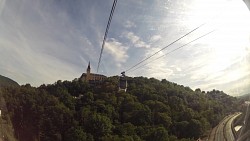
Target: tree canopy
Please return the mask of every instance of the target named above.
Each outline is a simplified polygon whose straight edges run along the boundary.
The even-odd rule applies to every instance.
[[[92,85],[77,79],[70,81],[57,81],[56,83],[48,85],[42,85],[36,88],[29,85],[25,85],[18,87],[5,87],[1,89],[4,96],[10,117],[12,121],[15,132],[15,136],[21,141],[32,141],[36,140],[43,141],[68,141],[115,140],[148,141],[155,140],[159,141],[194,140],[200,137],[208,130],[217,125],[220,120],[227,114],[237,111],[238,100],[228,95],[221,91],[215,90],[205,92],[198,88],[194,91],[187,87],[170,82],[164,79],[160,81],[156,79],[142,77],[128,78],[128,87],[127,92],[118,91],[118,77],[109,77],[102,83]]]

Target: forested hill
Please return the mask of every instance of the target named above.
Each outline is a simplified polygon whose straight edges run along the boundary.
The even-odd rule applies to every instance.
[[[137,77],[128,79],[128,88],[127,92],[118,92],[118,77],[111,77],[101,84],[92,85],[78,80],[71,81],[58,81],[54,84],[48,85],[43,85],[37,88],[26,85],[14,88],[12,87],[2,89],[10,116],[15,130],[16,137],[21,141],[32,141],[36,140],[45,141],[89,141],[98,140],[108,141],[112,140],[117,141],[143,141],[171,141],[180,140],[185,141],[194,140],[201,136],[213,127],[227,114],[231,112],[238,111],[237,106],[237,99],[226,94],[221,91],[214,90],[209,92],[203,92],[199,89],[194,90],[165,80],[160,81],[156,79],[152,78]]]
[[[245,94],[238,97],[239,99],[248,100],[249,102],[250,98],[250,93],[246,94]]]
[[[19,86],[19,84],[13,80],[7,77],[0,75],[0,87],[5,86]]]

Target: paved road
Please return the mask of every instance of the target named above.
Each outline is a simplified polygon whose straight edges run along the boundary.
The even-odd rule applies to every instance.
[[[235,140],[231,127],[232,123],[234,120],[234,119],[238,117],[241,113],[235,113],[237,114],[233,114],[226,117],[220,122],[215,131],[214,135],[211,135],[209,140],[220,141],[233,141]]]
[[[235,114],[232,118],[230,118],[225,127],[225,136],[227,141],[235,141],[235,137],[233,133],[233,130],[235,130],[231,128],[234,120],[240,115],[242,114],[240,113]]]
[[[224,118],[219,124],[215,133],[215,135],[214,140],[217,141],[224,141],[224,127],[227,122],[230,118],[230,116],[228,116]]]
[[[243,123],[243,128],[242,126],[240,134],[237,140],[240,141],[250,140],[250,125],[249,123],[250,119],[249,121],[250,117],[250,103],[249,101],[245,104],[247,104],[247,107],[246,112]]]

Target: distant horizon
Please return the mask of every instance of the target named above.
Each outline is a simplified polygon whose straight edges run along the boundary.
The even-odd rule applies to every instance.
[[[32,86],[33,87],[40,87],[42,85],[48,85],[56,83],[58,81],[63,81],[61,82],[66,81],[70,81],[70,82],[75,80],[76,79],[80,79],[80,77],[72,79],[73,80],[63,80],[59,79],[52,83],[46,83],[46,84],[44,83],[37,86],[31,85],[33,84],[27,83],[21,84],[16,81],[13,79],[6,76],[0,74],[1,76],[6,77],[12,80],[21,86],[28,84]],[[200,88],[202,92],[203,91],[207,92],[206,93],[210,91],[217,90],[222,91],[227,94],[231,96],[237,97],[241,96],[248,95],[250,94],[250,92],[244,94],[236,95],[232,95],[228,93],[227,93],[224,91],[219,89],[203,90]],[[156,79],[160,81],[164,80],[164,79],[165,78],[159,79],[152,77],[138,76],[134,76],[136,77],[131,77],[129,78],[141,77],[148,78],[148,79],[152,78]],[[115,76],[119,77],[119,75],[114,75],[110,76],[107,76],[107,78],[112,77],[117,77]],[[188,87],[190,88],[191,87],[183,85],[178,83],[175,84],[177,84],[181,86]],[[197,87],[198,88],[191,88],[193,91],[196,91],[194,90],[199,88]],[[166,80],[172,83],[175,83],[166,79],[165,80]]]

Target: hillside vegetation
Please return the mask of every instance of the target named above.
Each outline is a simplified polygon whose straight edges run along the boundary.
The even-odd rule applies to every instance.
[[[245,94],[238,97],[240,99],[250,101],[250,92],[249,94]]]
[[[43,141],[91,141],[96,140],[111,141],[109,140],[120,141],[143,141],[171,141],[180,140],[184,141],[195,140],[213,127],[226,115],[237,110],[237,99],[228,95],[221,91],[215,90],[208,92],[203,92],[199,89],[194,90],[168,81],[164,79],[160,81],[153,78],[148,79],[143,77],[128,78],[128,88],[127,92],[118,92],[118,77],[111,77],[101,84],[89,85],[89,84],[78,80],[70,81],[59,81],[50,85],[42,85],[38,88],[32,87],[28,84],[20,87],[8,87],[2,89],[11,120],[15,130],[15,134],[19,141],[32,141],[36,140]]]
[[[0,87],[7,86],[19,86],[19,84],[11,79],[7,77],[0,75]]]

